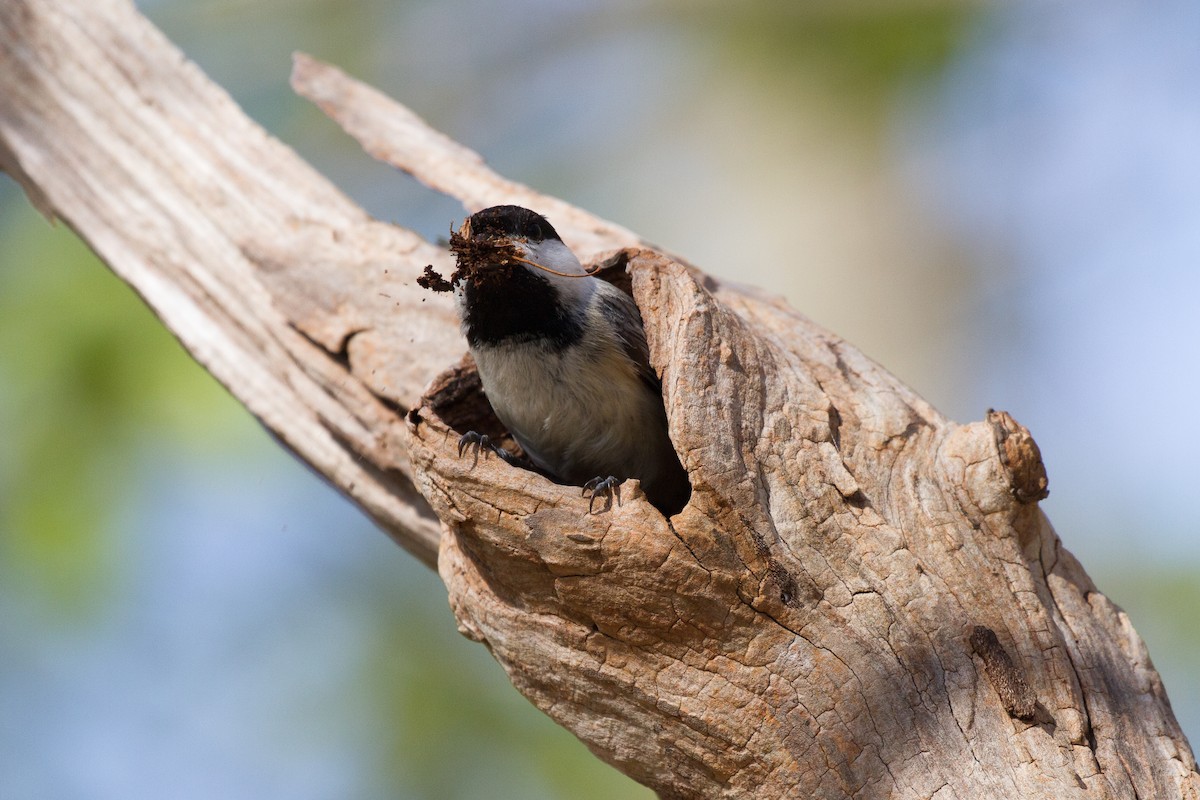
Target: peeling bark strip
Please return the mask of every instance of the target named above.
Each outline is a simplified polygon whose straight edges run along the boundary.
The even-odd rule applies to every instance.
[[[577,253],[626,268],[663,384],[673,440],[694,482],[692,502],[667,521],[630,484],[612,513],[589,515],[579,492],[491,458],[458,458],[454,443],[466,426],[487,432],[491,412],[465,360],[449,305],[414,284],[424,266],[449,267],[447,255],[406,230],[373,221],[285,147],[265,134],[124,0],[3,0],[0,4],[0,162],[44,212],[64,219],[149,303],[185,346],[281,439],[420,558],[437,562],[462,632],[486,644],[522,693],[616,767],[670,798],[1200,798],[1200,776],[1143,644],[1123,613],[1097,591],[1036,506],[1047,484],[1030,434],[1002,411],[965,426],[952,423],[850,345],[773,299],[722,284],[642,244],[633,233],[494,174],[478,156],[426,127],[413,113],[328,66],[299,56],[292,81],[378,156],[475,208],[511,201],[545,212]],[[1014,722],[1031,700],[1047,712],[1035,725]]]
[[[975,626],[970,638],[971,649],[981,658],[987,676],[1005,708],[1011,714],[1022,719],[1033,718],[1038,700],[1020,670],[1014,663],[999,641],[994,631],[984,626]]]

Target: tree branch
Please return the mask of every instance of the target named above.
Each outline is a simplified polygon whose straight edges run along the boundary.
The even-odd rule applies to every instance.
[[[694,484],[692,501],[667,521],[634,489],[609,513],[590,516],[576,492],[493,459],[458,459],[455,434],[490,417],[469,362],[447,370],[464,352],[448,302],[421,291],[412,280],[426,263],[447,269],[448,255],[406,230],[373,221],[283,145],[268,137],[123,0],[0,1],[0,163],[44,213],[64,219],[141,295],[186,347],[288,446],[427,564],[437,562],[462,632],[485,643],[523,693],[603,758],[666,797],[1200,798],[1200,774],[1143,645],[1124,614],[1096,590],[1039,510],[1046,475],[1029,432],[1001,411],[968,426],[952,423],[845,342],[770,297],[724,285],[646,245],[630,232],[495,175],[476,155],[433,131],[407,110],[329,67],[299,56],[292,81],[373,153],[475,209],[503,200],[542,210],[583,257],[622,247],[665,395],[673,439]]]

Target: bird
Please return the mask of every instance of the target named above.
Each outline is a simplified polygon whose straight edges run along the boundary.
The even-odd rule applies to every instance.
[[[667,517],[679,512],[689,499],[692,486],[670,439],[660,382],[651,365],[641,315],[632,297],[607,281],[589,274],[544,215],[517,205],[498,205],[473,213],[450,240],[459,265],[452,279],[456,310],[485,393],[495,413],[535,468],[559,483],[582,486],[591,511],[596,498],[604,498],[607,511],[625,479],[638,479],[648,500]],[[459,442],[460,458],[464,449],[487,447],[514,464],[520,460],[482,435],[470,430]]]

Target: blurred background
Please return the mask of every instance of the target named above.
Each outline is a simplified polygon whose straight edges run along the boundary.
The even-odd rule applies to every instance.
[[[1200,541],[1196,523],[1200,325],[1200,5],[1184,0],[1038,4],[903,0],[855,3],[410,0],[141,0],[140,8],[253,116],[378,217],[443,237],[462,209],[364,156],[355,143],[287,87],[291,51],[304,49],[383,89],[513,177],[621,223],[717,274],[768,287],[881,362],[955,420],[979,420],[989,406],[1009,410],[1036,435],[1049,470],[1051,495],[1043,504],[1063,539],[1146,639],[1181,722],[1194,741],[1200,733]],[[517,696],[485,649],[458,636],[440,583],[273,442],[68,230],[35,216],[11,180],[0,185],[0,798],[651,798]]]

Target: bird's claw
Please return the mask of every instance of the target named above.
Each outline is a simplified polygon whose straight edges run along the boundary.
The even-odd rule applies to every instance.
[[[461,436],[458,442],[458,454],[460,459],[466,450],[473,449],[474,463],[477,464],[481,451],[485,448],[503,457],[506,453],[503,449],[494,443],[488,435],[479,433],[475,431],[469,431]]]
[[[588,514],[593,513],[593,507],[597,497],[603,497],[606,502],[601,511],[607,511],[611,509],[614,496],[619,506],[621,501],[620,492],[620,481],[614,476],[604,477],[598,476],[586,482],[582,488],[582,496],[589,497],[589,503]]]

